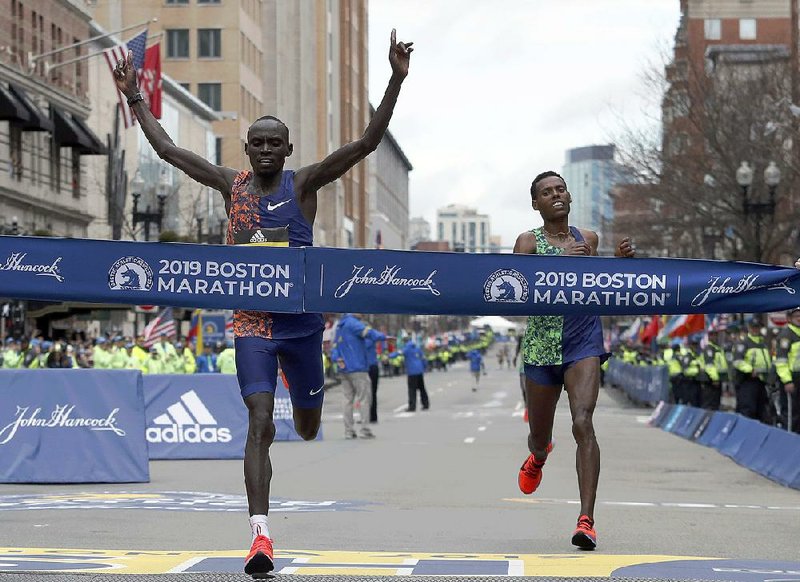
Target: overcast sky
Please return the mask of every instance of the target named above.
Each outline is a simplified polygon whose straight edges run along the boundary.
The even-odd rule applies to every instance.
[[[398,40],[415,42],[410,69],[389,128],[414,167],[410,175],[410,214],[428,219],[435,239],[436,209],[451,203],[467,204],[492,217],[492,234],[501,235],[504,246],[511,246],[520,232],[542,224],[530,206],[529,187],[534,175],[549,168],[561,172],[566,149],[609,142],[618,132],[620,117],[640,125],[658,114],[654,99],[646,100],[642,74],[650,65],[663,62],[664,50],[670,50],[679,19],[679,0],[369,0],[370,99],[377,108],[389,78],[388,47],[391,28],[396,28]]]

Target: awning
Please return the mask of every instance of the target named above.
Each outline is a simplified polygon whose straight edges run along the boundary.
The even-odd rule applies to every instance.
[[[80,155],[93,155],[105,153],[105,149],[99,140],[83,121],[68,112],[63,111],[57,107],[51,104],[50,106],[54,125],[54,140],[62,147],[71,147],[77,150]]]
[[[24,131],[53,131],[53,123],[39,108],[29,97],[23,89],[13,83],[9,83],[10,94],[21,104],[25,107],[29,115],[29,120],[19,123]]]
[[[13,97],[9,90],[0,85],[0,120],[4,120],[24,123],[30,121],[30,115],[25,106]]]

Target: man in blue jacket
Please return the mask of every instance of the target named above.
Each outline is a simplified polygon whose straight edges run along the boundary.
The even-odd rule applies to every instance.
[[[410,340],[405,345],[403,349],[403,354],[406,368],[408,387],[408,406],[407,411],[411,412],[416,410],[417,392],[418,390],[420,393],[422,411],[429,408],[429,398],[424,383],[424,373],[426,365],[425,356],[422,349]]]
[[[345,314],[337,324],[332,353],[332,359],[336,361],[342,377],[342,383],[345,401],[344,412],[345,438],[349,439],[362,438],[375,438],[368,425],[370,408],[372,397],[370,380],[368,374],[369,365],[367,352],[366,337],[378,342],[384,335],[368,326],[353,314]],[[358,435],[355,430],[354,413],[354,400],[359,402],[361,428]]]

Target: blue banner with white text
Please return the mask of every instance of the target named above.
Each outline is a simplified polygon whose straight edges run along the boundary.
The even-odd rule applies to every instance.
[[[119,370],[43,370],[0,370],[0,482],[35,483],[121,483],[149,481],[148,452],[145,436],[145,419],[141,375],[139,371]]]
[[[20,298],[227,309],[247,309],[290,313],[331,312],[497,315],[577,314],[588,315],[623,315],[720,313],[778,311],[799,305],[800,269],[752,263],[682,259],[629,259],[597,257],[454,253],[352,249],[257,247],[0,236],[0,296]]]
[[[241,398],[237,377],[232,374],[207,374],[175,375],[143,375],[146,424],[146,435],[151,459],[243,459],[248,427],[248,411]],[[276,429],[275,441],[290,440],[301,440],[294,428],[291,400],[279,374],[274,403],[273,419]]]
[[[303,249],[287,248],[136,242],[1,236],[0,241],[0,296],[26,299],[157,305],[180,307],[245,309],[297,313],[302,311],[303,289]]]
[[[334,312],[501,315],[597,315],[723,313],[782,310],[799,304],[800,273],[797,269],[748,263],[681,259],[631,259],[598,257],[485,254],[310,248],[306,250],[305,310]]]

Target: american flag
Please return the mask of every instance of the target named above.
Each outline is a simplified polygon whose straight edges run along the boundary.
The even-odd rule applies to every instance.
[[[176,337],[176,325],[173,316],[173,312],[171,307],[167,307],[160,312],[157,317],[150,322],[144,329],[143,334],[145,347],[149,348],[160,339],[161,335],[166,335],[172,338]]]
[[[107,50],[103,53],[112,75],[118,61],[126,59],[128,50],[133,51],[133,61],[135,69],[138,71],[143,68],[145,59],[145,50],[147,39],[147,29],[127,42],[127,46],[117,45]],[[122,93],[118,92],[119,105],[121,113],[126,129],[133,126],[135,122],[135,118],[133,113],[127,105],[126,99]]]

